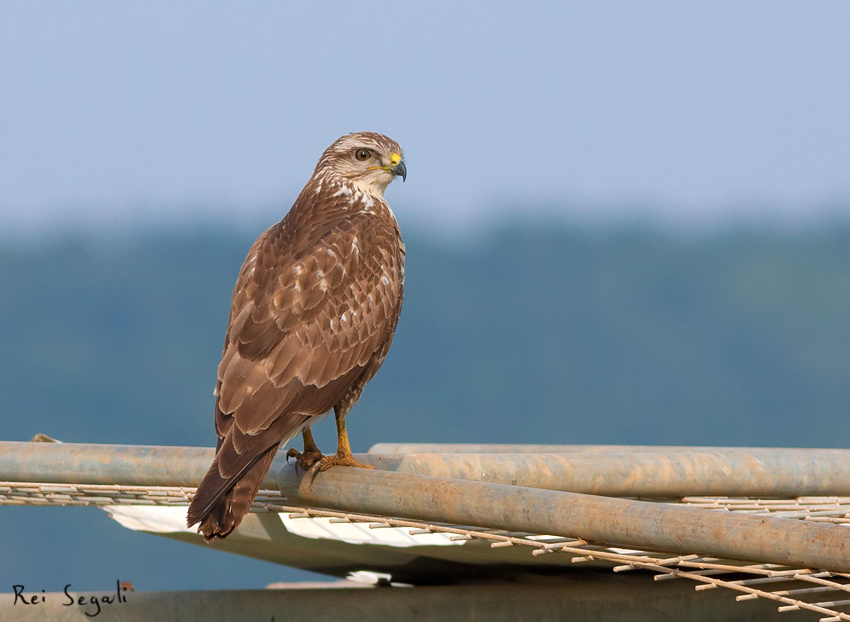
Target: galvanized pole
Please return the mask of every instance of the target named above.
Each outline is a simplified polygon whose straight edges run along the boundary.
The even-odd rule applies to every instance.
[[[765,497],[792,497],[812,495],[850,495],[850,450],[822,449],[798,449],[690,448],[686,451],[658,448],[654,451],[601,451],[567,454],[427,454],[397,455],[359,454],[357,459],[382,470],[609,496],[663,498],[698,495]],[[15,442],[0,442],[0,480],[69,483],[181,486],[196,486],[213,460],[214,451],[210,448]],[[281,452],[276,459],[271,472],[283,468],[286,462]],[[263,484],[268,489],[277,485],[270,475]]]
[[[541,444],[491,444],[469,443],[395,443],[388,442],[374,444],[367,452],[371,454],[482,454],[559,453],[626,453],[649,452],[658,453],[719,452],[723,453],[734,452],[768,451],[780,453],[791,452],[809,452],[808,448],[737,447],[709,446],[667,446],[645,445]]]
[[[301,474],[279,454],[264,485],[278,488],[285,497],[314,506],[432,521],[583,538],[592,541],[642,549],[703,555],[850,572],[850,531],[844,526],[697,509],[679,505],[628,500],[494,483],[478,482],[358,468],[338,467],[323,473]],[[148,447],[0,442],[0,480],[12,481],[177,486],[196,486],[212,459],[212,449],[169,447]],[[833,467],[840,470],[847,455],[839,451],[835,450]],[[813,466],[828,456],[812,449]],[[612,457],[600,454],[599,467],[609,463]],[[506,461],[533,467],[533,462],[518,463],[510,456],[502,456]],[[534,469],[540,471],[549,468],[544,458]],[[686,454],[679,461],[693,462]],[[777,455],[798,455],[779,451]],[[814,469],[810,474],[827,472]]]
[[[590,541],[640,549],[745,560],[843,572],[850,572],[850,530],[843,526],[698,509],[680,505],[629,500],[514,486],[438,478],[357,468],[335,468],[323,473],[298,473],[294,465],[288,465],[278,473],[279,490],[287,497],[313,506],[465,525],[476,525],[513,531],[576,537]]]
[[[850,450],[819,449],[800,450],[744,449],[705,449],[683,451],[599,451],[583,453],[453,454],[368,454],[359,457],[363,462],[388,471],[601,495],[656,498],[673,498],[691,496],[793,497],[823,495],[850,495]]]

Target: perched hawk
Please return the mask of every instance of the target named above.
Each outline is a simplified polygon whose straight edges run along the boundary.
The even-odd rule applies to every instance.
[[[324,151],[313,174],[284,219],[263,233],[250,249],[235,285],[216,386],[215,427],[218,438],[215,458],[188,509],[188,526],[196,524],[207,541],[228,535],[242,522],[279,447],[301,432],[305,451],[290,450],[304,469],[318,463],[321,471],[335,465],[361,466],[352,457],[344,419],[382,363],[390,347],[402,305],[405,251],[394,215],[382,195],[395,176],[407,177],[402,150],[396,142],[381,134],[363,132],[342,136]],[[337,454],[323,458],[310,432],[310,424],[333,408],[339,437]]]

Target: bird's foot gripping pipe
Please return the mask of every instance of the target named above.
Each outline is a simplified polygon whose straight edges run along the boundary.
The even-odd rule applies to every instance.
[[[315,465],[326,459],[321,452],[317,450],[313,451],[306,450],[302,452],[294,448],[291,448],[287,451],[286,456],[287,460],[294,458],[298,467],[305,471],[309,470]]]
[[[337,453],[337,454],[322,457],[318,469],[320,471],[325,471],[334,466],[349,466],[370,469],[374,469],[374,465],[368,465],[357,462],[351,453],[347,454],[343,454]]]

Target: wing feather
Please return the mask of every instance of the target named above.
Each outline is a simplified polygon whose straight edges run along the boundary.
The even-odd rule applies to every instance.
[[[252,435],[266,428],[285,411],[316,416],[328,411],[340,397],[337,390],[314,392],[357,370],[363,371],[394,329],[387,321],[388,312],[399,311],[401,268],[398,254],[388,267],[381,265],[388,257],[382,237],[397,236],[396,231],[383,231],[372,222],[364,222],[369,216],[355,215],[316,240],[309,249],[287,249],[282,239],[287,234],[283,225],[271,228],[252,248],[235,288],[229,328],[219,372],[218,404],[223,417],[232,417],[234,426],[243,434]],[[393,273],[394,279],[381,279],[388,269]],[[235,440],[229,444],[242,449],[243,443]]]

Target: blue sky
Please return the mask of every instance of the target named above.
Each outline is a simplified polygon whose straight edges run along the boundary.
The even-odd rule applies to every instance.
[[[166,225],[197,220],[251,227],[266,225],[282,216],[307,178],[323,148],[342,133],[365,129],[388,133],[404,146],[411,175],[403,187],[392,186],[387,194],[401,221],[447,231],[469,231],[505,216],[545,213],[576,220],[654,219],[699,226],[732,218],[805,222],[850,211],[850,4],[838,2],[630,2],[404,3],[164,2],[120,3],[98,2],[5,3],[0,30],[0,225],[9,234],[66,228],[104,228]]]

